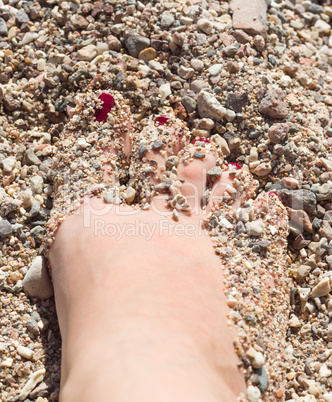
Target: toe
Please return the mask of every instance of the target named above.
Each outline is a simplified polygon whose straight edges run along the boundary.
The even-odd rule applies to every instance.
[[[208,171],[216,166],[217,156],[213,148],[208,145],[202,144],[202,146],[196,146],[191,144],[180,153],[180,160],[177,171],[177,177],[182,183],[181,192],[187,199],[187,201],[194,213],[201,213],[202,199],[203,195],[206,191],[208,182]]]

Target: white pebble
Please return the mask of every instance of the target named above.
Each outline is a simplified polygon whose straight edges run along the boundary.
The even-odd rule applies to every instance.
[[[323,279],[312,289],[311,295],[313,298],[318,297],[324,296],[328,294],[331,290],[330,279],[327,277]]]
[[[132,187],[128,187],[125,191],[126,197],[126,201],[130,203],[130,202],[134,201],[136,192],[135,191]]]
[[[22,390],[19,396],[20,401],[22,401],[26,399],[30,393],[36,386],[39,383],[44,379],[45,372],[46,372],[44,368],[40,370],[33,373],[30,377],[28,381]]]
[[[90,146],[90,144],[86,142],[85,138],[81,138],[83,137],[77,139],[77,145],[82,148],[85,149]]]
[[[204,33],[208,35],[212,32],[213,26],[211,22],[207,19],[206,18],[202,18],[198,20],[197,25]]]
[[[24,36],[20,44],[23,45],[25,45],[33,41],[38,38],[38,34],[35,32],[27,32]]]
[[[247,388],[247,397],[249,402],[258,402],[260,398],[261,394],[260,390],[256,387],[251,385]]]
[[[25,358],[30,359],[33,357],[34,353],[32,350],[26,347],[20,345],[17,347],[17,351],[19,355]]]
[[[326,364],[322,364],[319,370],[319,376],[321,379],[330,377],[332,375],[332,371],[328,368]]]
[[[6,172],[10,172],[14,169],[16,162],[16,161],[15,157],[7,157],[9,158],[5,158],[2,162],[3,170]]]
[[[246,229],[248,234],[254,236],[260,236],[262,233],[264,228],[264,224],[263,221],[259,220],[257,220],[250,222],[246,223]]]
[[[6,359],[1,363],[1,367],[7,367],[7,368],[11,367],[13,363],[13,359],[12,358],[8,358]]]
[[[234,228],[233,227],[233,226],[226,218],[222,218],[221,220],[220,218],[220,225],[225,228],[230,229]]]
[[[208,71],[212,76],[217,75],[220,73],[223,67],[223,65],[221,64],[216,64],[209,67]]]
[[[170,88],[170,83],[168,83],[161,85],[159,88],[159,93],[161,97],[161,101],[163,102],[168,96],[172,94],[171,87]]]
[[[260,368],[264,365],[265,361],[265,359],[264,355],[260,352],[256,351],[253,347],[250,347],[246,354],[250,361],[252,365],[255,369],[259,369]]]

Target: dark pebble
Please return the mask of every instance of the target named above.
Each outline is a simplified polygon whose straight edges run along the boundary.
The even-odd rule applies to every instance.
[[[0,223],[0,237],[5,237],[11,235],[13,231],[12,226],[8,220],[1,220]]]
[[[314,221],[313,219],[312,224],[313,228],[317,230],[318,229],[319,229],[322,223],[322,219],[314,218]]]
[[[316,211],[316,207],[317,203],[316,196],[312,191],[304,189],[298,190],[293,190],[283,189],[278,191],[279,194],[284,205],[296,210],[303,210],[310,214],[314,214]]]
[[[249,100],[248,94],[245,92],[241,94],[235,93],[230,93],[227,98],[226,105],[227,108],[229,108],[238,113],[241,112],[244,107],[248,104]]]
[[[141,144],[140,142],[139,149],[139,158],[141,159],[146,155],[147,151],[146,145],[143,141]]]
[[[197,151],[195,151],[193,155],[194,158],[203,159],[204,159],[206,155]]]
[[[262,393],[266,391],[268,387],[268,376],[264,366],[259,369],[254,370],[254,375],[255,373],[258,377],[258,381],[257,385],[260,390]]]
[[[162,141],[158,140],[156,141],[152,144],[152,148],[155,150],[157,150],[161,149],[164,145],[164,143]]]

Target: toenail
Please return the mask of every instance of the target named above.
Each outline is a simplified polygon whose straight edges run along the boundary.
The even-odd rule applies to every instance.
[[[114,100],[113,96],[105,92],[103,92],[100,96],[99,98],[102,102],[102,108],[100,109],[96,109],[95,112],[95,117],[97,121],[105,123],[107,119],[108,114],[113,107],[114,107]]]
[[[226,166],[230,166],[231,165],[236,167],[236,170],[239,170],[243,168],[238,164],[236,163],[227,163]]]
[[[281,201],[281,198],[278,193],[274,191],[270,191],[269,193],[268,191],[268,195],[272,194],[276,195]]]
[[[195,138],[190,142],[193,144],[197,143],[196,142],[196,141],[208,143],[211,143],[208,139],[204,137],[199,137],[201,138]]]
[[[156,126],[160,126],[165,125],[168,120],[170,119],[169,117],[161,116],[157,116],[157,118],[155,120],[155,124]]]

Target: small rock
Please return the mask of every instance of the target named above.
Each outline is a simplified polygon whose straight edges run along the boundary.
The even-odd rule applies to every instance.
[[[237,113],[240,113],[242,110],[248,103],[249,102],[248,93],[245,92],[241,94],[237,93],[230,93],[227,98],[226,105],[226,107],[231,109]]]
[[[255,168],[254,172],[256,175],[261,177],[264,176],[268,175],[272,170],[272,167],[270,163],[261,163]]]
[[[38,33],[34,32],[27,32],[24,36],[20,44],[23,46],[30,43],[34,41],[38,38]]]
[[[173,167],[177,167],[179,163],[179,158],[177,156],[173,155],[174,156],[170,156],[166,161],[166,166],[167,170],[172,170]]]
[[[201,153],[197,151],[195,151],[193,155],[194,158],[200,159],[204,159],[206,155],[203,153]]]
[[[14,98],[12,94],[10,93],[6,93],[4,96],[3,102],[5,111],[10,112],[17,110],[20,108],[20,102]]]
[[[190,87],[195,93],[199,93],[205,89],[209,89],[210,87],[209,83],[205,81],[201,80],[195,80],[191,83]]]
[[[8,34],[8,30],[5,20],[2,18],[0,18],[0,35],[6,35]]]
[[[297,316],[293,315],[289,320],[288,323],[290,327],[295,328],[300,328],[301,326],[301,324]]]
[[[207,19],[206,18],[202,18],[197,21],[197,25],[204,33],[208,35],[211,34],[213,27],[212,23]]]
[[[319,31],[317,32],[323,33],[327,33],[331,31],[331,27],[329,23],[328,23],[323,20],[319,19],[319,21],[318,19],[314,25],[314,28]]]
[[[186,96],[185,95],[182,99],[181,103],[185,108],[188,114],[189,114],[195,111],[197,106],[197,104],[195,100],[192,97]]]
[[[222,173],[222,169],[218,166],[215,167],[209,170],[207,174],[208,174],[208,176],[214,179],[217,177],[221,177]]]
[[[26,158],[26,163],[29,165],[34,165],[39,166],[41,163],[40,159],[36,156],[32,148],[28,148],[30,149],[27,149],[25,154]]]
[[[304,189],[298,190],[293,190],[283,189],[277,191],[280,196],[284,205],[296,210],[303,210],[310,214],[314,214],[316,210],[317,201],[316,196],[312,191]]]
[[[197,101],[197,106],[200,117],[204,118],[205,117],[217,120],[221,120],[222,118],[226,116],[227,112],[226,108],[223,107],[214,96],[214,95],[210,93],[205,91],[201,91],[198,96]]]
[[[254,372],[258,377],[258,383],[257,385],[261,392],[263,393],[267,390],[269,382],[268,381],[268,377],[267,372],[264,366],[261,367],[261,368],[254,370]]]
[[[313,233],[313,229],[312,224],[308,215],[305,211],[301,210],[294,210],[288,207],[287,206],[288,215],[291,222],[291,223],[295,223],[295,225],[299,228],[301,232],[305,231],[309,233]]]
[[[77,52],[77,56],[79,60],[84,61],[90,61],[95,58],[98,54],[98,51],[96,46],[91,44],[84,47]]]
[[[264,50],[265,46],[265,42],[264,38],[260,35],[256,35],[254,38],[254,44],[256,48],[259,52],[262,52]]]
[[[323,221],[319,230],[319,233],[321,237],[325,237],[328,241],[331,241],[332,239],[332,229],[331,222],[330,224],[327,220],[323,220]]]
[[[76,13],[71,16],[70,20],[73,25],[75,29],[85,29],[88,27],[89,23],[84,17]]]
[[[8,220],[6,220],[2,219],[1,221],[0,219],[0,237],[5,237],[11,235],[13,231],[12,226]]]
[[[259,112],[272,118],[277,118],[282,119],[286,117],[288,113],[286,104],[283,100],[283,93],[279,88],[274,90],[270,91],[265,95],[260,104],[259,108]]]
[[[33,261],[26,275],[23,280],[23,289],[29,296],[33,297],[37,297],[41,299],[47,299],[53,296],[53,289],[44,257],[38,255]]]
[[[168,96],[172,94],[171,87],[170,88],[170,83],[167,82],[159,87],[159,93],[161,98],[161,102],[163,102]]]
[[[190,78],[194,75],[194,69],[185,67],[186,66],[181,65],[180,67],[179,65],[178,71],[177,69],[178,74],[181,78],[186,79],[186,80]]]
[[[139,59],[142,60],[147,63],[152,60],[156,58],[157,57],[157,53],[155,49],[151,47],[148,47],[140,52],[138,56]]]
[[[263,221],[259,220],[254,220],[256,221],[248,222],[247,222],[245,226],[248,234],[254,236],[260,236],[262,233],[264,229],[264,225]]]
[[[142,159],[145,155],[147,153],[147,149],[146,145],[144,141],[142,141],[139,146],[139,158]]]
[[[221,64],[215,64],[210,67],[209,66],[208,73],[213,76],[215,75],[218,75],[221,71],[223,67],[223,65]]]
[[[44,379],[44,376],[46,371],[44,368],[40,370],[33,373],[30,377],[28,381],[21,391],[19,396],[19,400],[22,401],[26,399],[30,393],[36,386],[38,384]]]
[[[19,355],[27,359],[31,359],[32,358],[34,354],[33,350],[30,349],[26,347],[20,345],[17,347],[17,351]]]
[[[323,279],[312,289],[311,295],[313,298],[317,297],[326,296],[331,290],[330,279],[327,277]]]
[[[30,20],[29,16],[26,13],[23,9],[19,9],[16,13],[16,21],[20,24],[28,23]]]
[[[257,351],[252,347],[250,347],[246,354],[246,355],[249,359],[252,365],[255,369],[259,369],[260,368],[264,365],[265,361],[265,358],[262,353]]]
[[[107,42],[109,49],[109,50],[113,50],[117,51],[121,50],[122,46],[121,42],[115,37],[116,36],[111,35],[107,37]]]
[[[204,65],[203,61],[202,61],[198,59],[191,59],[190,63],[191,65],[194,69],[199,71],[204,69]]]
[[[218,134],[212,135],[209,139],[220,147],[221,150],[223,155],[226,157],[230,155],[230,149],[229,149],[227,141]]]
[[[10,172],[14,169],[16,162],[16,158],[14,157],[7,157],[9,158],[5,158],[2,162],[3,170],[6,172]]]
[[[289,131],[289,126],[285,123],[275,123],[269,128],[268,133],[271,142],[276,143],[280,143],[285,140]]]
[[[31,177],[30,183],[32,190],[37,194],[41,194],[43,190],[43,186],[44,182],[42,177],[38,175]]]
[[[249,402],[259,402],[261,395],[261,394],[260,390],[256,387],[252,385],[249,385],[247,389],[247,397]]]
[[[174,23],[175,20],[173,15],[168,11],[165,11],[161,16],[161,17],[160,27],[163,29],[171,27]]]
[[[126,197],[126,201],[129,203],[133,202],[135,198],[136,193],[134,189],[132,187],[128,187],[125,191]]]
[[[145,49],[149,47],[150,47],[150,39],[147,38],[136,33],[132,33],[125,39],[125,44],[131,56],[137,58],[140,52]]]

